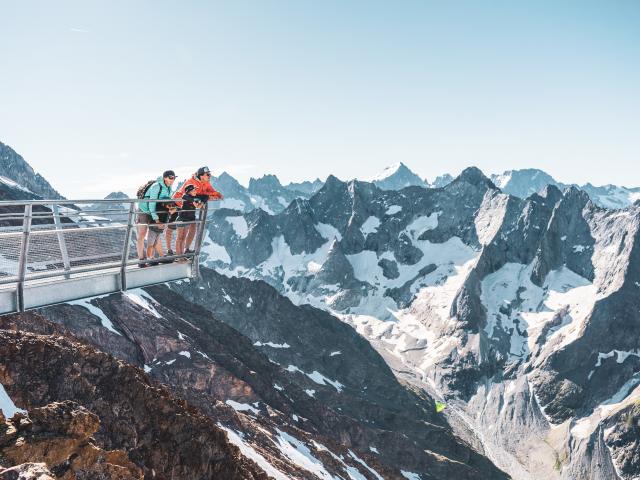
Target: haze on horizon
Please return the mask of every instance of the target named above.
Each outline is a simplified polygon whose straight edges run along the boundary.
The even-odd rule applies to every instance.
[[[268,173],[276,174],[285,183],[335,174],[342,179],[369,178],[399,160],[430,181],[442,173],[456,174],[473,164],[488,174],[522,168],[541,168],[562,182],[640,186],[638,163],[640,148],[640,3],[632,0],[548,2],[376,2],[303,1],[183,2],[179,7],[157,2],[0,1],[4,35],[0,45],[3,73],[0,77],[0,140],[12,147],[68,198],[104,195],[115,190],[132,191],[137,184],[169,167],[185,175],[204,163],[220,174],[224,169],[242,181]]]

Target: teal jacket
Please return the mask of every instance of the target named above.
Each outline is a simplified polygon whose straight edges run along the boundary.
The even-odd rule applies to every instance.
[[[157,181],[149,187],[143,198],[158,199],[171,199],[171,189],[165,183],[163,177],[158,177]],[[139,207],[142,212],[150,214],[153,220],[158,221],[158,216],[156,212],[158,203],[153,202],[140,202]]]

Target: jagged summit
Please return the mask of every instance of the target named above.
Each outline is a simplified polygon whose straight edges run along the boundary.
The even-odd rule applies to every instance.
[[[266,174],[259,178],[251,178],[249,182],[249,189],[251,190],[261,188],[266,188],[277,189],[282,187],[282,186],[277,176],[272,174]]]
[[[490,188],[496,188],[495,184],[487,177],[484,174],[478,167],[472,166],[473,167],[468,167],[462,171],[458,177],[453,182],[465,182],[473,185],[485,187]]]
[[[412,171],[402,162],[398,162],[386,168],[382,172],[371,179],[369,181],[384,190],[398,190],[410,186],[416,186],[427,187],[427,183]]]
[[[565,187],[547,173],[538,169],[530,168],[528,169],[510,170],[500,174],[492,174],[491,178],[495,185],[506,193],[522,198],[526,198],[535,193],[539,193],[548,185],[553,185],[561,189]]]
[[[324,182],[317,178],[312,181],[292,182],[284,186],[284,188],[297,192],[301,192],[308,195],[311,195],[319,190],[323,186]]]
[[[449,174],[442,174],[444,175],[439,175],[433,182],[430,186],[433,188],[440,188],[444,187],[450,183],[454,180],[453,176]]]
[[[123,192],[120,191],[116,192],[112,192],[108,194],[105,198],[106,199],[126,199],[129,197]]]

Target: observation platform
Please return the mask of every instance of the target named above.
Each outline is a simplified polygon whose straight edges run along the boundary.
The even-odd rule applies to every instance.
[[[159,236],[165,256],[152,259],[161,263],[140,268],[140,264],[149,263],[138,259],[136,244],[138,229],[136,218],[140,203],[170,203],[174,200],[109,199],[105,200],[50,200],[0,201],[0,315],[24,311],[29,309],[166,282],[199,277],[199,255],[206,228],[207,205],[195,210],[195,221],[174,221],[165,228],[173,227],[171,248],[175,253],[178,230],[194,225],[195,235],[191,246],[192,252],[168,257],[164,230]]]

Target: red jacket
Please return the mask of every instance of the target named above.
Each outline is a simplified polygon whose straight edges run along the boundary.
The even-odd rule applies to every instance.
[[[180,199],[184,196],[185,190],[188,185],[194,185],[195,189],[191,193],[191,195],[196,196],[198,195],[207,196],[209,201],[214,200],[219,200],[223,199],[223,195],[212,187],[209,181],[203,181],[197,178],[195,174],[184,183],[173,195],[173,199]],[[182,202],[175,202],[179,208],[182,207]]]

